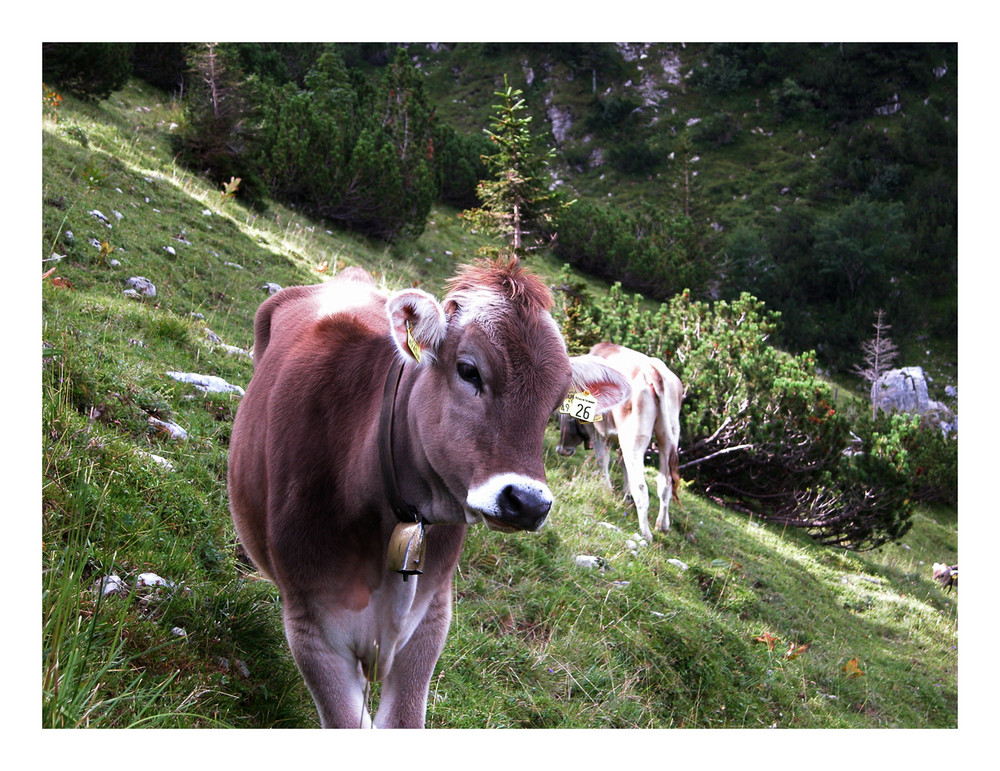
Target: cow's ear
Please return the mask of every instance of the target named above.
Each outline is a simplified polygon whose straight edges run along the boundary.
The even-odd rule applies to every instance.
[[[572,387],[578,391],[588,391],[597,401],[597,413],[606,412],[629,398],[631,394],[631,387],[626,377],[614,369],[608,366],[598,357],[588,354],[571,357],[572,375]]]
[[[446,321],[443,309],[434,297],[420,289],[405,289],[390,295],[386,306],[392,338],[401,354],[406,359],[421,363],[433,359],[446,332]]]

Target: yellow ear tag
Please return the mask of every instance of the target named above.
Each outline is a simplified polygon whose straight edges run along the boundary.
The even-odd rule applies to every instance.
[[[564,400],[559,412],[563,414],[567,414],[576,419],[585,422],[597,422],[603,419],[596,411],[597,400],[591,395],[589,391],[584,392],[571,394]]]
[[[406,322],[406,341],[409,349],[417,362],[418,364],[420,361],[422,352],[420,346],[413,336],[409,320]]]

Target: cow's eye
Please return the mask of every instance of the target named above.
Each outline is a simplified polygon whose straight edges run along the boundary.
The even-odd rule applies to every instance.
[[[457,366],[457,373],[463,380],[475,386],[477,391],[482,389],[482,381],[479,371],[476,366],[466,361],[458,361]]]

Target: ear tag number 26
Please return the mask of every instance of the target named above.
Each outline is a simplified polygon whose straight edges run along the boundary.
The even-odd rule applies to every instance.
[[[565,414],[584,422],[596,422],[602,420],[601,416],[596,413],[597,400],[591,395],[589,391],[571,394],[564,400],[559,412]]]

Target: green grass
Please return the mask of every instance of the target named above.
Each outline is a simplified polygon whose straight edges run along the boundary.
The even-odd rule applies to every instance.
[[[172,370],[213,374],[244,387],[252,374],[251,359],[214,341],[245,350],[252,345],[252,314],[265,296],[263,283],[313,283],[349,264],[363,265],[390,288],[418,284],[433,292],[482,242],[462,229],[453,210],[438,209],[421,238],[389,246],[334,231],[278,205],[256,213],[173,165],[167,134],[177,107],[147,87],[132,85],[96,106],[66,100],[58,122],[43,123],[42,251],[42,271],[57,268],[42,287],[42,725],[48,727],[285,727],[317,725],[312,703],[285,647],[276,590],[243,560],[227,512],[225,478],[228,438],[239,397],[204,394],[165,375]],[[559,502],[541,533],[508,536],[473,527],[456,577],[454,626],[431,686],[427,723],[433,728],[952,727],[957,725],[957,593],[946,594],[930,578],[931,562],[957,560],[957,511],[921,509],[904,541],[864,555],[824,549],[797,533],[760,525],[688,492],[672,510],[673,529],[648,547],[629,548],[637,528],[634,509],[597,482],[592,457],[558,458],[554,429],[546,437],[549,480]],[[121,293],[132,275],[147,276],[157,287],[156,298],[132,299]],[[189,432],[185,440],[168,439],[151,429],[149,417],[176,422]],[[127,591],[101,596],[94,585],[113,573],[126,581]],[[136,578],[150,571],[172,583],[165,588],[137,587]],[[560,266],[533,258],[533,267],[551,281]],[[580,553],[602,558],[599,570],[576,566]],[[851,678],[841,668],[855,656],[864,675]],[[790,645],[808,647],[793,659],[785,657]],[[109,217],[111,230],[88,211]],[[102,257],[101,239],[113,248]]]

